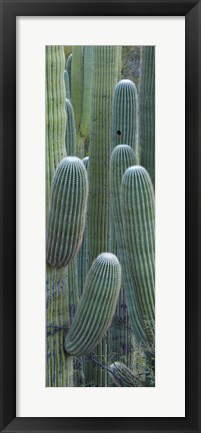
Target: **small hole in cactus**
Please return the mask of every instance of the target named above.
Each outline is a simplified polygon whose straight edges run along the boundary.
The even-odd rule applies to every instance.
[[[121,135],[121,131],[119,130],[117,130],[117,135]]]

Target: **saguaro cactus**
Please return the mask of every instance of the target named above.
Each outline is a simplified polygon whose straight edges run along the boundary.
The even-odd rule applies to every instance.
[[[66,63],[66,67],[65,69],[67,70],[69,79],[70,91],[70,97],[71,95],[71,75],[72,59],[72,52],[68,57]]]
[[[65,98],[65,89],[63,73],[64,73],[65,58],[63,46],[47,46],[46,49],[46,208],[48,211],[49,207],[50,191],[53,178],[57,167],[61,160],[66,156],[65,144],[66,117],[64,104]]]
[[[83,93],[83,47],[81,46],[74,46],[72,50],[72,54],[71,77],[71,99],[74,110],[75,116],[75,120],[76,130],[78,133],[80,126],[81,122]]]
[[[137,157],[138,151],[137,145],[138,125],[138,101],[137,90],[134,83],[130,80],[124,79],[119,81],[116,87],[113,100],[112,111],[112,137],[111,144],[112,150],[116,145],[121,144],[126,144],[131,146]]]
[[[88,269],[88,218],[86,217],[85,229],[84,232],[82,244],[78,254],[77,260],[78,266],[78,286],[80,296],[82,294],[85,281]],[[88,173],[89,167],[89,157],[84,157],[83,162],[86,168],[86,169]]]
[[[112,364],[111,364],[109,368],[110,370],[110,375],[114,383],[119,387],[139,387],[144,386],[138,374],[134,372],[130,369],[124,364],[120,362],[116,362]]]
[[[111,219],[113,227],[113,237],[115,238],[116,252],[122,266],[122,288],[119,299],[117,308],[111,330],[110,346],[112,350],[112,352],[117,354],[115,359],[122,359],[118,357],[120,356],[129,367],[133,367],[133,361],[134,347],[136,343],[143,345],[146,343],[146,339],[137,302],[136,303],[135,292],[132,288],[133,283],[130,271],[130,262],[128,258],[127,244],[124,235],[123,229],[124,213],[122,212],[121,193],[121,185],[123,176],[127,168],[136,164],[136,157],[132,148],[127,145],[117,145],[114,149],[111,155],[110,169],[111,177]],[[126,294],[132,290],[132,303]],[[131,322],[129,314],[131,308],[133,320]]]
[[[146,170],[140,166],[134,166],[127,169],[123,177],[122,184],[122,204],[124,215],[124,234],[127,245],[127,254],[130,261],[130,268],[133,284],[127,292],[128,303],[131,305],[129,313],[131,321],[135,324],[136,317],[135,316],[136,311],[133,300],[136,299],[140,312],[145,333],[147,337],[150,346],[154,344],[155,310],[155,236],[154,226],[155,222],[154,205],[154,196],[153,187],[149,176]]]
[[[70,327],[69,314],[68,282],[67,268],[59,269],[47,265],[46,270],[46,350],[46,386],[53,387],[60,387],[73,386],[73,358],[70,356],[66,356],[64,349],[64,341],[67,331]]]
[[[76,157],[68,157],[63,159],[57,169],[52,187],[51,200],[47,228],[47,250],[46,257],[49,264],[58,268],[64,267],[72,261],[77,253],[81,244],[85,223],[88,189],[88,184],[87,173],[84,164]]]
[[[76,143],[76,131],[75,126],[74,111],[71,103],[69,99],[67,99],[65,100],[66,120],[66,128],[65,141],[66,151],[67,155],[73,156],[75,155]]]
[[[114,232],[117,249],[117,255],[122,265],[122,272],[123,288],[122,293],[125,293],[127,300],[126,304],[128,308],[129,314],[132,318],[131,322],[135,337],[138,344],[145,344],[146,340],[143,323],[141,321],[141,317],[134,288],[134,284],[130,270],[130,259],[128,253],[127,240],[124,234],[124,221],[125,217],[124,210],[122,212],[121,191],[122,178],[125,172],[128,168],[135,165],[137,161],[134,151],[127,145],[119,145],[114,148],[111,157],[111,162],[110,166],[111,174],[111,211],[112,221],[114,225]],[[125,299],[123,301],[125,304]]]
[[[103,251],[107,251],[109,244],[109,177],[110,152],[111,126],[111,115],[112,99],[116,82],[117,82],[118,66],[119,51],[118,47],[102,46],[96,46],[94,49],[94,77],[92,91],[91,129],[91,142],[89,154],[90,158],[89,179],[89,207],[88,211],[89,231],[89,262],[91,263],[97,255]]]
[[[91,352],[102,339],[110,325],[115,309],[121,285],[121,268],[118,260],[115,255],[108,253],[103,253],[96,258],[88,273],[82,297],[79,304],[78,309],[69,332],[68,333],[65,342],[65,348],[68,354],[79,356]]]
[[[67,99],[70,99],[70,86],[68,73],[65,69],[64,72],[64,80],[65,84],[66,96]]]
[[[109,201],[110,197],[109,186],[110,177],[109,176],[110,152],[111,128],[111,114],[112,100],[115,86],[117,81],[118,71],[119,47],[115,46],[93,46],[93,79],[91,101],[90,144],[89,153],[90,160],[89,173],[89,195],[88,216],[89,266],[96,257],[103,251],[109,251]],[[106,374],[92,364],[91,369],[97,385],[103,386],[102,376]],[[102,343],[97,347],[97,354],[101,360],[102,356],[107,358],[106,345]]]
[[[144,166],[148,172],[152,181],[154,187],[155,185],[155,46],[143,46],[141,53],[142,58],[141,65],[140,92],[140,129],[139,127],[140,135],[141,161],[142,166]]]
[[[93,71],[93,47],[91,46],[86,46],[84,47],[83,56],[83,65],[84,63],[83,72],[83,103],[82,107],[81,128],[81,133],[85,139],[85,143],[88,143],[89,139],[90,118],[91,106],[91,94]]]

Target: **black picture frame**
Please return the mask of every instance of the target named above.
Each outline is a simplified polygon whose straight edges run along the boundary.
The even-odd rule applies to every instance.
[[[200,138],[201,102],[201,2],[196,0],[163,0],[99,1],[33,0],[12,0],[0,0],[1,12],[1,47],[0,54],[1,76],[1,118],[0,137],[1,141],[0,196],[0,262],[1,266],[0,295],[0,312],[1,330],[0,341],[1,347],[0,374],[0,432],[56,432],[97,431],[106,433],[111,431],[154,432],[201,432],[201,401],[200,396],[201,386],[201,365],[200,352],[201,344],[200,319],[201,315],[200,300],[201,254],[200,229],[201,214],[200,210],[201,196],[201,142]],[[186,193],[186,300],[186,414],[185,418],[93,418],[93,412],[91,418],[16,418],[16,411],[16,226],[16,81],[15,77],[16,63],[16,16],[64,16],[185,16],[185,59],[186,81],[185,89],[186,95],[186,125],[185,129],[186,139],[185,147],[186,157],[185,167],[186,171],[185,183]],[[174,393],[174,384],[171,385]]]

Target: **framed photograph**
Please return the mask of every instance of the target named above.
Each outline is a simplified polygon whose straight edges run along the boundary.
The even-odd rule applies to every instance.
[[[200,56],[200,34],[201,6],[199,1],[119,2],[21,1],[1,1],[1,194],[1,402],[1,432],[44,431],[129,431],[200,432],[200,230]]]

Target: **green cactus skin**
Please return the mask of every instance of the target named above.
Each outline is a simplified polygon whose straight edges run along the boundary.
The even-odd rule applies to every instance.
[[[138,127],[138,99],[136,87],[134,83],[130,80],[124,79],[119,81],[115,89],[112,108],[112,131],[111,150],[119,144],[126,144],[131,146],[137,156],[138,152],[137,139]]]
[[[118,67],[118,77],[119,81],[121,79],[122,65],[122,48],[123,47],[119,46],[119,52]]]
[[[64,80],[65,84],[66,96],[67,99],[70,99],[70,86],[68,73],[65,69],[64,72]]]
[[[71,96],[71,75],[72,59],[72,52],[68,57],[66,63],[66,69],[68,73],[69,80],[70,90],[70,98]]]
[[[155,186],[155,46],[143,46],[141,54],[142,58],[141,63],[140,93],[140,105],[139,128],[140,138],[141,160],[141,165],[145,167],[149,174],[151,178],[154,188]]]
[[[134,166],[127,169],[122,180],[122,188],[121,193],[122,209],[124,217],[124,234],[127,247],[127,256],[130,261],[130,268],[133,285],[127,292],[127,298],[130,305],[129,315],[134,327],[135,326],[136,316],[136,309],[134,306],[134,300],[136,300],[141,316],[141,320],[144,326],[144,330],[150,347],[153,347],[154,342],[155,312],[155,222],[154,193],[152,183],[148,173],[142,166]]]
[[[59,268],[64,267],[72,261],[78,252],[81,245],[85,222],[88,191],[88,184],[87,173],[84,164],[76,157],[67,157],[62,160],[57,169],[52,187],[50,208],[47,227],[47,249],[46,258],[48,263],[52,266]]]
[[[65,100],[66,120],[66,128],[65,141],[66,151],[67,155],[73,156],[75,155],[76,147],[76,131],[75,126],[74,111],[71,103],[69,99],[67,99]]]
[[[111,128],[111,122],[112,100],[117,79],[118,73],[119,47],[105,46],[93,46],[93,78],[91,100],[90,143],[89,152],[90,163],[89,172],[89,194],[88,217],[89,267],[94,260],[102,251],[109,251],[109,198],[110,200],[109,185],[110,178],[109,174],[110,154]],[[102,378],[105,374],[100,368],[92,364],[89,368],[92,372],[94,381],[97,386],[103,386]],[[107,353],[104,353],[104,348],[97,347],[97,355],[101,358],[107,359]]]
[[[144,385],[140,379],[138,374],[134,372],[125,365],[124,363],[120,362],[116,362],[112,364],[111,364],[109,368],[110,369],[110,373],[109,373],[114,383],[119,387],[140,387],[144,386]]]
[[[79,356],[91,352],[101,340],[106,333],[109,327],[115,311],[121,285],[121,267],[116,256],[110,253],[101,253],[94,261],[88,273],[83,293],[75,316],[71,327],[67,335],[65,342],[65,348],[68,354]]]
[[[85,142],[85,146],[87,142],[88,144],[89,138],[90,119],[91,103],[91,91],[92,85],[93,63],[93,47],[91,46],[85,46],[84,48],[83,55],[84,61],[83,59],[84,64],[83,73],[83,104],[82,108],[81,129],[81,135],[84,136]]]
[[[87,217],[86,220],[85,227],[82,244],[77,257],[78,267],[78,280],[79,296],[83,295],[82,294],[85,281],[87,273],[88,267],[88,226]],[[86,157],[82,160],[84,164],[87,171],[88,173],[89,163],[89,157]]]
[[[127,145],[117,145],[114,149],[111,155],[110,171],[111,173],[111,216],[114,228],[114,232],[117,248],[116,252],[122,266],[122,273],[123,289],[121,293],[122,298],[120,301],[122,306],[127,305],[129,316],[133,316],[132,326],[136,340],[138,344],[146,344],[146,338],[143,324],[141,321],[141,316],[136,299],[135,291],[132,290],[133,284],[132,276],[130,270],[130,259],[128,258],[127,241],[124,235],[124,223],[125,215],[122,211],[121,194],[121,185],[123,176],[126,170],[130,167],[136,165],[137,161],[136,156],[132,148]],[[132,346],[135,345],[131,334],[129,333],[131,341],[127,344]],[[122,312],[124,319],[125,319],[126,310]],[[131,329],[128,320],[128,329]],[[119,318],[118,311],[117,314]],[[118,347],[117,352],[118,354]]]
[[[64,105],[65,101],[65,89],[63,73],[65,64],[64,47],[62,46],[47,46],[46,49],[46,209],[49,209],[50,192],[53,179],[56,169],[61,160],[66,156],[65,145],[66,115]]]
[[[80,127],[81,121],[82,110],[83,90],[83,47],[81,46],[74,46],[72,49],[72,55],[71,78],[71,100],[74,110],[76,131],[78,132]]]
[[[68,318],[69,307],[68,302],[67,268],[59,269],[53,268],[47,265],[46,272],[46,349],[46,387],[60,387],[73,386],[73,358],[66,355],[64,348],[64,340],[68,329],[70,325]]]

